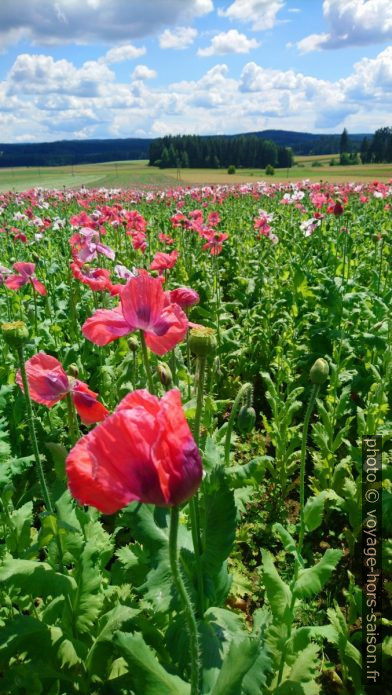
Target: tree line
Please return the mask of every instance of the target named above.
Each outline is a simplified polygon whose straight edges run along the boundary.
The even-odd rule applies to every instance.
[[[340,164],[359,163],[359,154],[360,160],[363,164],[372,163],[388,163],[392,162],[392,127],[384,127],[375,131],[374,135],[370,137],[366,136],[363,138],[359,148],[353,145],[346,128],[343,131],[340,138]]]
[[[293,163],[293,156],[291,148],[280,146],[273,142],[253,135],[227,136],[211,136],[179,135],[177,136],[166,136],[150,142],[149,152],[149,165],[164,168],[226,168],[231,165],[237,167],[264,168],[270,165],[275,168],[290,168]]]

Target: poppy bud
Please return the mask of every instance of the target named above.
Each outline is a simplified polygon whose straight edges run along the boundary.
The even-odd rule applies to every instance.
[[[78,377],[79,371],[79,370],[76,364],[72,363],[68,368],[68,374],[73,377],[76,378]]]
[[[171,385],[172,381],[172,373],[170,368],[168,364],[162,362],[157,365],[156,370],[160,381],[163,386],[167,387]]]
[[[320,385],[324,383],[327,379],[329,374],[329,366],[325,359],[320,358],[315,361],[310,371],[310,379],[313,384]]]
[[[29,335],[28,330],[26,324],[22,321],[15,321],[13,322],[3,323],[1,326],[2,333],[5,341],[10,347],[16,348],[21,347],[28,341]]]
[[[128,340],[128,346],[130,350],[130,351],[134,353],[138,351],[139,347],[139,343],[138,339],[134,336],[131,336]]]
[[[241,408],[238,415],[238,419],[237,423],[239,429],[242,434],[250,433],[254,429],[256,418],[256,414],[255,409],[251,406],[244,405]]]
[[[214,330],[208,327],[192,328],[189,335],[189,346],[191,351],[198,356],[206,356],[212,354],[215,350],[217,346],[217,342]]]

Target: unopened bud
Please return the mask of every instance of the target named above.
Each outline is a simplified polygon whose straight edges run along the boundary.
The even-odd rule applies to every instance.
[[[79,371],[78,366],[74,363],[72,363],[68,368],[68,374],[72,377],[77,378],[79,373]]]
[[[325,359],[320,358],[315,361],[310,371],[310,379],[313,384],[321,385],[327,380],[329,373],[329,366]]]
[[[172,384],[172,373],[170,368],[167,363],[162,362],[157,365],[156,370],[160,381],[163,386],[168,387]]]
[[[138,340],[135,336],[130,336],[128,340],[128,346],[130,350],[130,351],[134,353],[138,351],[139,348],[139,344]]]
[[[22,321],[13,321],[15,322],[2,323],[1,328],[2,332],[5,342],[11,347],[17,348],[22,346],[28,341],[29,337],[28,330],[26,324]]]
[[[191,351],[197,356],[206,356],[215,352],[217,346],[217,342],[214,329],[208,327],[192,328],[189,335],[189,346]]]
[[[241,433],[245,434],[251,432],[254,428],[256,420],[256,414],[255,409],[251,406],[245,405],[241,407],[238,416],[238,422],[237,420],[238,427]]]

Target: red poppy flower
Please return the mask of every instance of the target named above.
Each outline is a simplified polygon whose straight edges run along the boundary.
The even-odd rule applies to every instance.
[[[145,390],[139,390],[127,395],[121,402],[114,413],[80,440],[69,453],[66,462],[66,469],[70,491],[80,503],[93,506],[106,514],[112,514],[134,501],[168,507],[183,503],[195,493],[201,482],[202,468],[200,456],[182,409],[179,390],[173,389],[159,399]]]
[[[223,241],[228,240],[228,234],[215,232],[208,236],[209,240],[206,244],[203,245],[203,250],[209,250],[211,255],[218,255],[221,253],[223,246]]]
[[[87,266],[82,266],[73,261],[70,265],[74,277],[94,291],[102,291],[107,289],[109,290],[111,286],[110,275],[108,270],[100,268],[90,268]]]
[[[138,276],[130,278],[121,292],[121,305],[112,310],[102,309],[98,310],[83,324],[82,331],[85,337],[99,346],[103,346],[116,339],[139,329],[144,332],[147,346],[156,354],[162,355],[170,350],[185,337],[188,325],[187,317],[178,304],[169,304],[165,306],[166,300],[160,279],[149,276],[145,271]]]
[[[36,402],[51,407],[70,393],[80,418],[84,424],[92,424],[103,420],[110,413],[96,398],[97,394],[89,389],[88,385],[81,381],[67,376],[60,362],[55,358],[41,351],[28,360],[25,365],[30,396]],[[16,376],[16,381],[23,391],[23,383],[19,369]]]
[[[191,288],[184,287],[180,287],[169,291],[170,301],[177,304],[182,308],[187,308],[192,306],[200,301],[199,295],[196,291]]]
[[[156,253],[150,266],[150,270],[158,270],[160,274],[165,270],[172,268],[175,264],[177,260],[179,253],[177,250],[174,250],[170,253],[158,252]]]
[[[34,272],[35,270],[35,263],[19,262],[13,263],[13,268],[17,271],[18,275],[12,275],[6,279],[5,284],[9,289],[17,290],[26,284],[31,283],[34,289],[41,295],[46,295],[47,292],[45,287],[36,277]]]

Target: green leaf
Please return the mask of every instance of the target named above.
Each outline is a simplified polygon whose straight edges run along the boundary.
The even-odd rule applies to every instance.
[[[82,633],[91,631],[95,624],[100,612],[104,598],[101,588],[101,583],[102,579],[97,564],[98,551],[95,547],[93,542],[91,540],[86,544],[75,572],[75,577],[77,585],[77,590],[73,599],[72,604],[73,611],[76,628]]]
[[[68,594],[72,595],[76,590],[77,585],[73,578],[56,572],[47,563],[28,560],[7,558],[4,563],[0,568],[0,582],[4,582],[4,588],[9,587],[20,589],[23,594],[35,597],[45,598],[49,596],[55,597],[60,594]]]
[[[294,663],[291,668],[289,679],[290,681],[302,683],[307,682],[315,678],[318,672],[320,663],[318,655],[319,653],[319,646],[314,643],[310,644],[298,654]]]
[[[19,555],[31,545],[31,528],[33,521],[33,504],[31,500],[17,509],[13,510],[9,518],[9,524],[12,525],[12,530],[6,537],[6,544],[9,551],[13,554]]]
[[[219,675],[210,695],[238,695],[241,691],[241,685],[245,676],[249,671],[253,665],[257,657],[258,645],[258,640],[250,636],[245,636],[241,637],[235,637],[230,644],[228,652],[223,662]]]
[[[262,551],[263,567],[263,579],[269,603],[270,604],[274,622],[280,623],[286,621],[290,612],[290,607],[292,599],[291,591],[289,587],[281,578],[278,573],[274,564],[272,555],[267,551]]]
[[[307,598],[320,592],[323,587],[330,577],[332,572],[338,563],[342,555],[342,551],[337,549],[328,549],[319,562],[310,568],[300,570],[298,578],[295,584],[293,592],[296,597],[303,598]]]
[[[135,691],[144,695],[190,695],[190,685],[177,676],[168,673],[160,663],[152,650],[146,643],[140,633],[131,634],[122,632],[117,632],[114,637],[114,643],[121,653],[127,662],[130,668],[130,679]]]
[[[118,605],[107,613],[103,615],[99,621],[98,627],[99,631],[95,640],[87,655],[85,662],[87,671],[93,675],[104,680],[113,654],[112,642],[114,635],[118,630],[128,628],[140,611],[137,609],[122,605]]]
[[[236,510],[233,491],[229,489],[222,469],[215,471],[206,478],[204,500],[205,514],[204,551],[202,555],[203,566],[205,574],[212,578],[220,571],[222,565],[229,555],[234,542],[236,527]]]
[[[309,498],[308,499],[304,508],[304,518],[306,529],[310,532],[314,530],[320,526],[322,522],[325,503],[327,499],[333,499],[337,500],[338,498],[337,494],[332,490],[324,490],[317,495]]]

